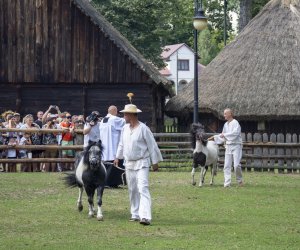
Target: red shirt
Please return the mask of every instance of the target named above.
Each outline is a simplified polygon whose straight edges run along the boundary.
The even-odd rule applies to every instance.
[[[71,141],[73,140],[73,136],[72,133],[68,132],[64,133],[62,133],[62,140],[65,141]],[[61,121],[60,126],[62,129],[66,128],[70,128],[74,127],[74,124],[65,122],[62,122]]]

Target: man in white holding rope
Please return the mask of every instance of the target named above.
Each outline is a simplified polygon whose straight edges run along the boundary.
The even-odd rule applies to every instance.
[[[228,108],[224,110],[224,117],[227,122],[224,125],[222,133],[213,137],[214,141],[218,144],[225,144],[225,149],[224,172],[224,187],[230,187],[231,183],[231,172],[232,160],[233,160],[235,175],[236,173],[236,179],[239,186],[243,186],[242,171],[241,167],[242,149],[242,145],[241,128],[239,122],[233,118],[233,113],[231,109]]]
[[[152,217],[151,212],[151,198],[149,190],[149,171],[151,164],[154,171],[158,170],[158,162],[163,160],[159,149],[152,133],[146,125],[138,120],[137,114],[141,112],[134,104],[129,104],[120,112],[124,113],[124,117],[127,124],[123,128],[114,164],[117,166],[119,159],[124,159],[124,166],[125,164],[127,182],[131,209],[131,216],[130,221],[140,221],[140,224],[146,225],[150,225]]]

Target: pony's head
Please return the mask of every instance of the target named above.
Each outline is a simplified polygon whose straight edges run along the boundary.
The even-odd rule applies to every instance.
[[[196,141],[200,141],[205,147],[207,144],[207,137],[205,132],[204,127],[202,124],[198,123],[197,124],[193,123],[191,126],[191,131],[190,131],[192,138],[192,145],[194,149],[196,145]]]
[[[102,151],[103,147],[102,146],[101,140],[97,141],[99,142],[95,142],[89,141],[89,143],[84,152],[84,160],[83,160],[86,165],[90,166],[91,169],[95,169],[99,166],[101,165]]]

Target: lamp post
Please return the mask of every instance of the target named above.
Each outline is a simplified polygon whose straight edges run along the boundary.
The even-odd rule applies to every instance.
[[[226,46],[227,42],[227,0],[224,0],[224,46]]]
[[[194,123],[198,123],[198,31],[204,30],[207,26],[207,19],[204,15],[204,12],[202,8],[202,0],[201,1],[199,5],[198,0],[194,0],[195,15],[194,18],[193,22],[194,28],[194,102],[193,121]]]

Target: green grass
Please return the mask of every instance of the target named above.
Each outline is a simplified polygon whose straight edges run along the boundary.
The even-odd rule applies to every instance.
[[[195,187],[190,184],[190,172],[154,172],[150,174],[151,191],[153,203],[153,221],[151,226],[147,227],[127,221],[130,216],[127,189],[113,189],[105,190],[103,210],[105,218],[104,222],[99,222],[94,218],[88,220],[86,195],[84,198],[84,210],[80,214],[76,209],[77,189],[71,189],[65,188],[61,180],[61,174],[31,173],[0,174],[0,249],[177,249],[300,249],[300,175],[283,175],[263,173],[245,173],[245,186],[241,188],[234,186],[227,190],[222,187],[223,175],[220,171],[216,178],[216,185],[212,187],[206,184],[203,188]]]

